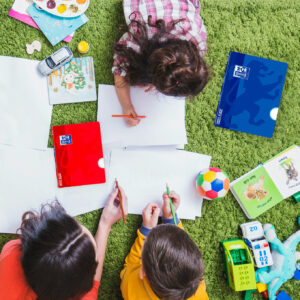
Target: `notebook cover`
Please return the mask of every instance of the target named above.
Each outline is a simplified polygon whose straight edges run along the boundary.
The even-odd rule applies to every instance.
[[[253,134],[271,138],[274,131],[276,120],[287,69],[287,64],[285,63],[230,51],[227,65],[214,125],[216,126]]]
[[[55,126],[52,127],[53,142],[54,146],[56,163],[56,173],[59,188],[66,187],[104,183],[106,181],[100,127],[99,122],[91,122],[89,123],[73,124],[69,125]]]
[[[64,39],[68,35],[75,31],[84,24],[89,21],[85,14],[78,17],[72,18],[63,18],[53,15],[42,10],[36,8],[35,3],[27,9],[28,14],[32,17],[34,21],[39,27],[44,34],[53,46],[54,46]]]
[[[33,4],[32,0],[23,1],[25,0],[15,0],[15,1],[13,5],[8,14],[9,16],[18,20],[32,27],[36,28],[40,30],[39,26],[38,26],[28,14],[26,11],[29,6]],[[70,43],[75,32],[67,36],[62,40],[64,41]]]

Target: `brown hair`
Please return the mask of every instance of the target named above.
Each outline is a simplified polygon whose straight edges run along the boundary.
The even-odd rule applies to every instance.
[[[203,279],[204,271],[204,266],[202,260],[202,256],[200,251],[191,239],[186,232],[176,226],[169,224],[165,224],[157,226],[150,231],[143,246],[142,257],[142,264],[147,278],[151,287],[158,297],[165,300],[181,300],[186,299],[194,295],[197,290],[200,283]]]
[[[97,266],[95,249],[92,242],[87,234],[83,233],[80,225],[75,219],[68,215],[59,203],[56,202],[51,205],[47,205],[43,206],[39,214],[30,211],[25,213],[22,218],[22,224],[20,228],[22,245],[21,247],[22,253],[21,262],[25,277],[29,285],[36,294],[38,300],[63,300],[82,295],[92,289],[93,283],[93,279]]]
[[[150,15],[147,24],[139,15],[136,11],[129,16],[131,21],[128,27],[128,33],[135,43],[139,45],[141,51],[137,52],[121,43],[116,43],[113,48],[114,52],[121,59],[118,68],[126,73],[125,80],[131,85],[144,85],[153,84],[157,90],[167,95],[178,96],[194,96],[200,93],[207,83],[209,78],[209,69],[203,58],[200,55],[198,47],[191,41],[183,40],[176,38],[171,32],[175,25],[184,19],[180,19],[167,24],[164,20],[160,19],[153,23]],[[147,25],[156,28],[157,32],[149,40],[147,32]],[[186,33],[182,28],[182,34]]]

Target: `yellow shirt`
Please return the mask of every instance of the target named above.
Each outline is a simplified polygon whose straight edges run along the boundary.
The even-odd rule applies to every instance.
[[[125,261],[124,267],[120,274],[121,280],[121,289],[122,295],[125,300],[160,300],[153,291],[150,286],[146,278],[141,280],[139,275],[140,273],[140,269],[142,265],[141,256],[142,247],[145,239],[145,237],[138,229],[137,233],[137,237],[132,247],[130,252],[126,258]],[[195,294],[187,300],[207,300],[209,299],[207,294],[204,279],[200,284]],[[178,226],[183,229],[182,223],[179,222]]]

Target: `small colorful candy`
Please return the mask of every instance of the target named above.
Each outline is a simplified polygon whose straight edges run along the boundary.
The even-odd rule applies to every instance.
[[[199,172],[196,179],[196,188],[199,194],[203,197],[209,200],[222,198],[225,197],[228,192],[229,188],[230,180],[225,172],[218,168],[210,167]]]
[[[89,48],[89,44],[85,41],[81,41],[78,45],[78,47],[77,48],[80,53],[84,54],[88,52]]]

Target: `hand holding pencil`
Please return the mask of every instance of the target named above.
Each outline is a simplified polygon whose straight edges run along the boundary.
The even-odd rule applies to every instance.
[[[174,218],[171,207],[170,202],[171,201],[173,207],[174,213],[175,214],[180,204],[180,196],[174,191],[170,191],[169,193],[167,192],[166,191],[163,195],[163,202],[162,211],[163,217],[168,219],[173,218]],[[175,224],[177,225],[176,222]]]
[[[114,189],[109,196],[108,200],[104,209],[101,216],[100,222],[104,225],[110,227],[119,220],[123,218],[123,221],[127,213],[127,197],[124,192],[123,188],[119,186],[119,187]],[[119,201],[122,200],[123,214],[120,203],[122,201]],[[121,199],[120,199],[120,195],[121,195]]]
[[[140,123],[141,119],[138,118],[138,114],[136,113],[135,109],[131,104],[131,106],[124,108],[123,106],[123,114],[125,115],[129,115],[133,117],[129,118],[124,118],[125,121],[127,125],[131,127],[136,126]]]

